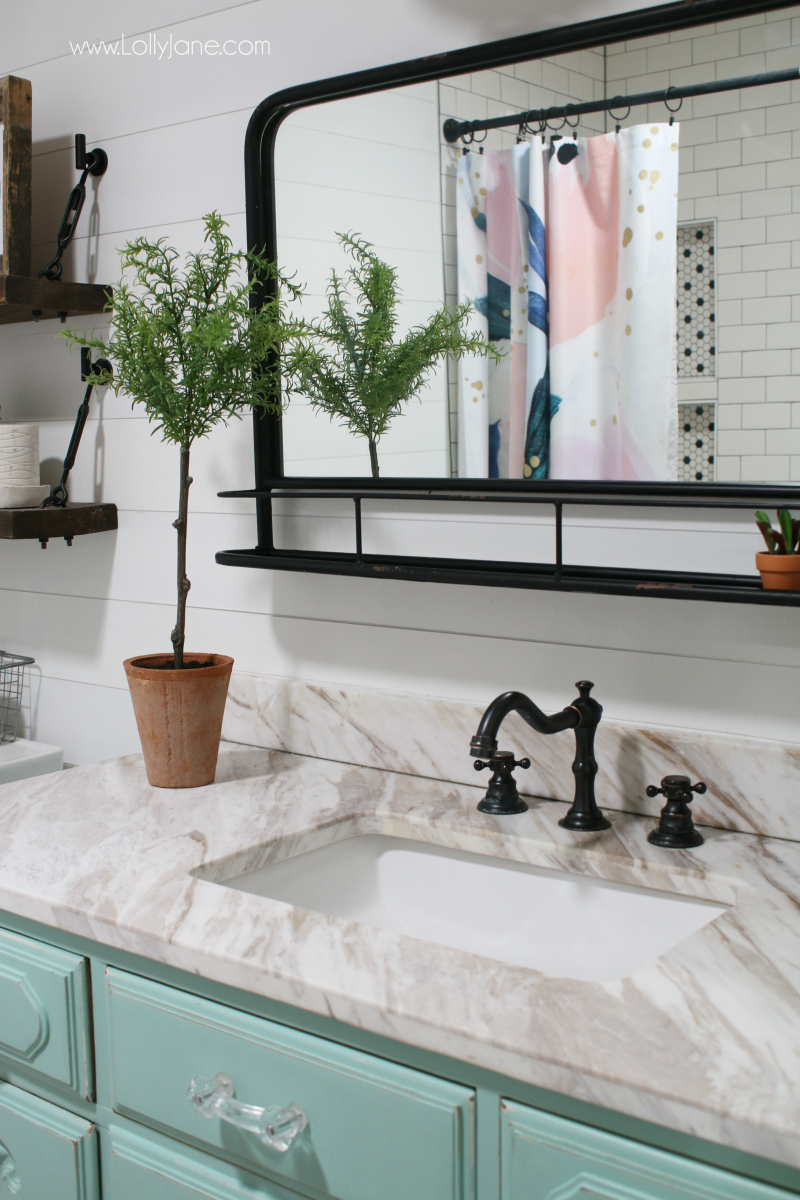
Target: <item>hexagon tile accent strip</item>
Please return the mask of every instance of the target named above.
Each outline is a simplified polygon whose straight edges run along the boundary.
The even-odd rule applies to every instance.
[[[715,456],[715,402],[693,402],[678,404],[678,482],[714,481],[715,476],[714,460]]]
[[[678,378],[702,379],[715,377],[715,281],[714,258],[714,224],[710,222],[705,224],[692,223],[678,226],[677,239],[677,310]]]

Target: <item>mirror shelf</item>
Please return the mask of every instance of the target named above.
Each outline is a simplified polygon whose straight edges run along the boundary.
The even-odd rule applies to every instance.
[[[268,541],[253,549],[219,551],[215,557],[219,565],[371,578],[558,591],[755,604],[786,607],[800,606],[800,592],[764,590],[757,575],[587,566],[564,561],[564,510],[611,508],[619,510],[661,509],[749,511],[758,506],[793,504],[795,489],[689,485],[684,489],[661,484],[661,494],[643,499],[634,483],[621,490],[620,485],[585,484],[576,492],[573,484],[523,486],[512,480],[475,480],[473,490],[454,492],[451,481],[436,480],[420,486],[417,481],[329,480],[276,480],[273,487],[220,492],[220,497],[254,499],[262,508],[260,529],[268,529]],[[552,562],[522,562],[366,553],[363,548],[364,506],[371,501],[475,506],[496,505],[534,505],[544,507],[552,518]],[[273,502],[287,500],[352,501],[352,553],[281,549],[274,545],[272,534]]]

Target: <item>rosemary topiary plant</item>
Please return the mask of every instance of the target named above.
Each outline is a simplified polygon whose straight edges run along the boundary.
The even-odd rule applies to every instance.
[[[466,330],[466,319],[471,309],[469,301],[450,310],[443,306],[426,323],[411,330],[402,340],[395,341],[399,292],[395,270],[376,255],[371,244],[354,234],[336,234],[352,263],[343,279],[333,270],[327,292],[327,308],[320,320],[308,322],[304,337],[292,344],[283,360],[292,392],[305,396],[312,405],[368,441],[372,477],[379,478],[378,443],[402,409],[419,392],[433,367],[449,354],[457,357],[466,352],[485,353],[496,361],[503,355],[479,334]]]
[[[249,408],[280,410],[280,383],[276,359],[283,344],[305,327],[284,317],[283,297],[286,292],[296,301],[303,293],[261,254],[234,251],[221,214],[213,212],[204,217],[206,249],[188,255],[182,268],[178,251],[161,239],[154,242],[139,237],[120,250],[121,268],[132,272],[132,282],[120,282],[106,308],[112,319],[109,339],[68,330],[64,334],[70,343],[95,349],[112,362],[114,370],[98,376],[96,380],[130,396],[133,404],[141,404],[164,440],[180,447],[180,479],[177,529],[177,620],[171,635],[174,669],[184,668],[186,599],[191,585],[186,573],[186,557],[190,453],[193,442]],[[276,282],[268,297],[258,307],[250,307],[255,280],[266,278]]]

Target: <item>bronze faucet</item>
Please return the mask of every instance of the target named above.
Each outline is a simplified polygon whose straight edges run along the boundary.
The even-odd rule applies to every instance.
[[[594,756],[594,735],[604,709],[589,694],[594,684],[585,680],[576,684],[580,696],[559,713],[548,716],[523,693],[511,691],[498,696],[485,710],[476,735],[471,739],[470,754],[476,759],[475,768],[478,772],[489,766],[493,772],[486,795],[478,806],[479,810],[497,815],[506,815],[525,811],[528,805],[520,798],[512,772],[515,766],[530,767],[528,758],[515,763],[512,752],[497,750],[497,735],[504,719],[510,712],[516,712],[537,732],[548,735],[568,729],[575,729],[576,753],[572,769],[575,776],[575,797],[571,807],[558,824],[565,828],[580,831],[598,831],[612,827],[596,805],[593,782],[599,768]]]

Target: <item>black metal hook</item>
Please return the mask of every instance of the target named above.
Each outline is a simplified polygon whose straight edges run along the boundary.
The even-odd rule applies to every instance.
[[[615,132],[619,134],[621,127],[621,122],[627,119],[631,111],[631,106],[627,104],[626,113],[622,116],[616,116],[613,112],[613,108],[617,103],[624,104],[625,102],[623,97],[618,96],[609,103],[607,110],[610,116],[615,120],[616,124]]]
[[[87,154],[85,134],[75,134],[75,159],[76,169],[82,172],[79,182],[71,191],[57,236],[57,253],[50,263],[37,274],[37,279],[44,278],[54,281],[61,279],[62,269],[61,260],[64,252],[73,239],[86,197],[86,181],[88,176],[99,177],[105,173],[108,163],[108,157],[104,150],[96,148]]]
[[[682,106],[683,101],[683,97],[678,97],[678,103],[676,108],[671,108],[668,102],[669,92],[677,90],[672,84],[665,90],[663,103],[671,115],[669,122],[669,126],[673,126],[675,114],[679,111]]]
[[[484,130],[482,138],[478,139],[474,130],[466,134],[462,135],[462,142],[467,145],[480,145],[485,142],[488,135],[488,130]]]
[[[567,125],[573,132],[573,138],[577,141],[577,130],[580,120],[580,115],[574,112],[574,105],[570,104],[565,107],[564,119]],[[569,117],[574,116],[574,123],[570,122]]]

